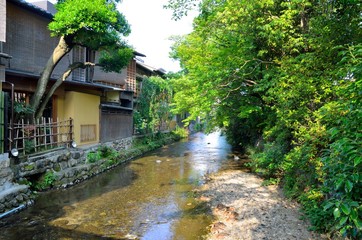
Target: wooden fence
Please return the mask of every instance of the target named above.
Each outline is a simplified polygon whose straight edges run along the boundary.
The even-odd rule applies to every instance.
[[[34,120],[33,123],[26,122],[22,119],[21,122],[14,124],[13,128],[10,128],[9,139],[11,148],[15,148],[24,155],[31,153],[38,152],[58,147],[70,147],[73,140],[73,119],[70,119],[62,121],[58,120],[54,122],[52,118],[43,118],[38,120]]]

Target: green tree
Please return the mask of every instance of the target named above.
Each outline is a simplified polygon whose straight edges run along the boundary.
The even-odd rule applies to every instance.
[[[106,71],[114,71],[119,72],[125,66],[126,66],[133,55],[132,51],[120,37],[130,34],[130,27],[125,18],[116,8],[117,0],[59,0],[56,6],[57,12],[54,16],[53,20],[49,25],[52,37],[58,37],[59,41],[42,72],[35,92],[30,103],[30,107],[34,109],[36,118],[41,117],[44,108],[54,92],[75,68],[85,68],[91,66],[100,65]],[[54,69],[63,57],[72,50],[75,46],[79,46],[88,48],[92,50],[100,51],[101,57],[99,63],[83,62],[75,62],[69,65],[68,69],[57,80],[50,88],[48,92],[46,91],[49,79]]]
[[[134,115],[134,119],[135,125],[138,130],[146,133],[159,131],[163,123],[167,123],[172,117],[170,111],[171,107],[170,106],[172,99],[172,89],[170,84],[168,80],[160,77],[152,77],[148,78],[144,78],[142,82],[142,89],[140,95],[138,99],[138,103]]]
[[[222,0],[205,0],[200,3],[200,12],[194,23],[194,31],[187,36],[175,38],[172,56],[180,60],[185,75],[175,80],[175,111],[187,111],[191,113],[190,119],[199,116],[209,119],[212,126],[223,127],[232,144],[251,149],[252,168],[266,177],[280,179],[288,196],[297,198],[302,202],[316,230],[329,231],[356,239],[361,238],[361,170],[361,105],[361,60],[362,19],[360,2],[352,0],[346,1],[339,0],[334,1],[294,0],[289,1],[269,0],[256,1]]]

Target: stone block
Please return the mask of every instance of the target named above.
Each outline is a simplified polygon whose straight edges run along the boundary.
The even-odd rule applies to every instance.
[[[4,168],[6,169],[1,169],[0,172],[0,179],[1,179],[6,182],[9,181],[11,181],[12,180],[14,175],[13,174],[12,170],[9,168]]]
[[[53,166],[53,170],[57,172],[61,171],[61,167],[59,163],[55,163]]]
[[[18,207],[19,205],[19,203],[16,198],[15,198],[10,201],[10,202],[13,208],[14,207]]]
[[[8,160],[9,158],[9,153],[3,153],[1,154],[0,155],[0,161],[4,160]]]
[[[31,171],[35,169],[35,163],[31,163],[23,166],[24,171]]]
[[[66,152],[68,153],[64,153],[60,155],[59,156],[57,160],[59,162],[64,161],[68,161],[70,158],[70,152]]]
[[[64,170],[68,168],[68,163],[65,161],[63,161],[59,163],[62,170]]]
[[[4,203],[5,209],[9,209],[12,208],[12,204],[8,201],[7,201]]]
[[[75,159],[70,159],[68,162],[68,166],[71,167],[75,167],[78,163],[79,162]]]
[[[0,213],[5,212],[5,205],[4,204],[0,204]]]
[[[37,169],[41,169],[45,167],[46,163],[45,165],[46,161],[44,160],[38,160],[38,162],[37,160],[35,164]]]
[[[10,159],[2,159],[4,160],[0,160],[0,169],[8,168],[10,165]]]
[[[76,152],[72,152],[72,158],[75,159],[79,159],[81,157],[81,153],[78,151],[74,151]]]
[[[23,196],[21,195],[23,194],[18,194],[20,195],[16,196],[16,200],[19,202],[23,202],[24,200]]]
[[[28,194],[24,194],[23,192],[22,196],[24,200],[25,201],[29,200],[29,198],[30,192],[28,196]]]

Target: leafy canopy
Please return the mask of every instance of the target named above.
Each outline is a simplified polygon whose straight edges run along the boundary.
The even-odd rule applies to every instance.
[[[120,72],[124,66],[126,66],[129,60],[132,56],[133,52],[121,38],[121,36],[127,36],[130,32],[130,26],[122,13],[115,8],[118,1],[104,0],[64,0],[58,2],[56,5],[57,12],[54,17],[53,21],[49,25],[52,36],[63,37],[71,40],[71,45],[77,45],[95,50],[103,51],[101,55],[100,65],[102,65],[105,71],[115,71]]]
[[[175,113],[190,112],[189,121],[200,115],[208,123],[210,128],[217,127],[224,129],[230,142],[249,151],[252,159],[250,166],[257,172],[274,182],[282,182],[288,196],[297,198],[302,202],[315,230],[330,231],[337,235],[347,236],[353,239],[362,239],[362,178],[361,89],[362,55],[361,45],[362,33],[361,28],[362,18],[360,1],[352,0],[321,1],[309,0],[292,0],[288,1],[272,0],[249,1],[245,0],[202,0],[199,15],[194,21],[194,31],[183,37],[176,38],[171,55],[180,60],[184,74],[173,80],[175,95]],[[183,0],[172,0],[169,5],[176,8],[176,14],[188,9],[193,2],[185,0],[188,4],[182,9]]]

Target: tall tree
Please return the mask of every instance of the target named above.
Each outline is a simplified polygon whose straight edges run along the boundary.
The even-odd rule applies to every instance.
[[[362,174],[361,103],[361,44],[362,35],[361,26],[362,18],[360,1],[352,0],[319,1],[313,0],[262,0],[258,1],[236,0],[203,0],[200,5],[200,13],[194,22],[194,31],[185,37],[177,39],[171,55],[181,60],[185,75],[175,81],[175,91],[176,111],[190,111],[191,117],[200,116],[211,119],[213,126],[223,127],[232,143],[253,150],[251,165],[254,170],[274,181],[280,179],[287,194],[302,201],[315,229],[332,231],[359,240],[362,236],[362,199],[361,184]],[[183,13],[179,5],[173,3],[194,2],[185,0],[173,0],[171,5],[179,7],[174,14]]]
[[[170,84],[168,80],[157,76],[153,76],[148,78],[144,78],[142,81],[142,88],[140,94],[138,98],[138,103],[134,113],[134,119],[136,130],[146,133],[153,133],[161,130],[162,124],[168,123],[172,119],[172,115],[170,113],[172,97],[172,89]]]
[[[75,68],[85,68],[90,66],[99,65],[106,71],[121,71],[123,67],[127,65],[132,56],[133,52],[122,39],[121,37],[130,34],[130,27],[125,18],[115,7],[119,0],[59,0],[56,6],[57,12],[49,26],[52,37],[59,37],[59,42],[46,64],[38,81],[36,90],[30,102],[30,107],[34,110],[36,119],[40,117],[48,101],[56,89],[70,74]],[[57,80],[47,93],[46,92],[50,77],[54,69],[63,57],[72,50],[76,46],[84,47],[101,52],[101,57],[99,63],[83,62],[78,62],[72,63],[64,73]]]

